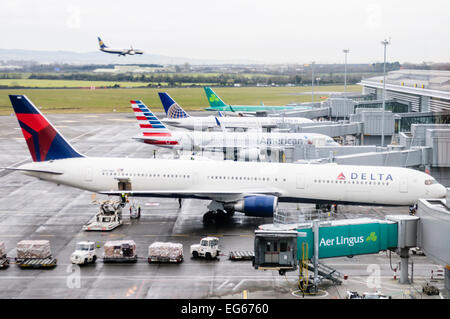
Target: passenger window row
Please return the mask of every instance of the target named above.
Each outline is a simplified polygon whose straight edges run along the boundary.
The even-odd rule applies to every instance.
[[[314,183],[329,183],[334,184],[332,183],[339,184],[348,184],[367,185],[374,185],[389,186],[389,182],[383,182],[377,181],[379,182],[373,181],[350,181],[334,180],[336,181],[330,180],[326,180],[316,179],[315,178]]]
[[[102,172],[102,175],[111,176],[131,177],[147,177],[149,178],[153,177],[154,178],[158,177],[169,178],[184,178],[188,179],[192,176],[188,175],[182,174],[162,174],[140,173],[108,173]]]
[[[208,179],[217,180],[238,180],[257,181],[270,181],[270,178],[268,177],[254,177],[230,176],[207,176]],[[278,178],[274,178],[274,181],[277,182],[278,180]],[[281,181],[286,182],[286,180],[284,177]]]

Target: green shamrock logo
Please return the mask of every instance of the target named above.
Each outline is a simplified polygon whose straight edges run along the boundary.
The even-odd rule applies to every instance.
[[[377,237],[375,232],[371,232],[369,236],[366,239],[366,241],[371,241],[375,242],[377,241]]]
[[[214,95],[215,94],[211,95],[209,100],[212,102],[217,102],[220,100]]]

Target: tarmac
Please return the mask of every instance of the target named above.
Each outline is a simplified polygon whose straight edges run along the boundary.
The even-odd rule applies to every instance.
[[[262,271],[253,269],[251,261],[230,261],[227,254],[233,250],[253,250],[254,231],[259,225],[272,223],[272,219],[249,217],[236,213],[230,223],[219,225],[204,225],[202,221],[208,201],[189,199],[184,200],[180,209],[177,199],[161,199],[153,198],[136,200],[142,208],[142,216],[139,220],[129,218],[126,207],[124,211],[124,225],[109,232],[83,232],[82,227],[94,216],[99,207],[91,201],[108,199],[108,197],[64,186],[60,186],[35,179],[17,172],[0,169],[0,240],[6,243],[8,257],[13,259],[16,255],[15,246],[21,239],[49,239],[53,255],[58,259],[57,268],[47,270],[24,270],[11,263],[9,268],[0,271],[0,298],[73,298],[106,299],[110,298],[129,299],[143,298],[210,299],[222,298],[241,299],[344,299],[347,291],[368,292],[380,291],[394,299],[438,299],[444,296],[427,296],[422,293],[422,286],[428,283],[442,289],[444,285],[443,278],[439,277],[441,267],[435,264],[425,256],[410,255],[412,284],[398,284],[400,271],[394,272],[401,259],[393,252],[390,259],[388,251],[372,255],[324,259],[320,261],[347,276],[338,287],[325,279],[320,283],[320,293],[316,295],[300,294],[297,287],[298,272],[289,272],[283,277],[275,271]],[[152,146],[139,143],[131,138],[140,131],[132,113],[112,113],[108,114],[57,114],[46,116],[76,149],[87,156],[117,157],[164,158],[172,156],[168,150],[158,150],[155,155]],[[87,240],[94,241],[99,245],[98,256],[102,255],[104,241],[129,238],[136,242],[139,259],[136,264],[104,264],[100,257],[97,263],[80,267],[71,264],[69,258],[78,241]],[[15,116],[1,116],[0,121],[0,167],[14,167],[32,160]],[[183,244],[185,259],[181,264],[148,264],[146,259],[149,245],[156,241],[178,242]],[[382,207],[340,206],[338,212],[325,217],[340,219],[367,217],[383,219],[386,214],[408,214],[408,207],[389,208]],[[217,260],[190,259],[190,245],[198,242],[203,236],[218,236],[220,241],[221,257]],[[281,203],[279,208],[298,212],[309,209],[311,205]]]

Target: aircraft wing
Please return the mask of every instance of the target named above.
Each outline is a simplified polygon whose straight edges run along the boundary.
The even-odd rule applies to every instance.
[[[275,124],[265,124],[257,126],[250,126],[247,124],[244,123],[240,124],[222,124],[225,128],[230,129],[228,128],[235,129],[237,128],[242,129],[251,129],[255,127],[268,128],[275,128],[279,127]]]
[[[219,202],[234,202],[244,198],[244,197],[254,195],[272,195],[278,197],[282,194],[276,190],[271,191],[263,190],[250,190],[243,192],[226,191],[214,192],[202,190],[194,191],[196,190],[181,190],[159,191],[139,191],[126,190],[122,191],[101,191],[97,193],[107,195],[117,195],[119,196],[123,193],[138,197],[156,197],[179,198],[185,198],[206,199],[215,200]]]
[[[29,172],[44,173],[57,175],[61,175],[64,173],[50,170],[40,169],[30,169],[22,168],[4,167],[0,168],[0,169],[9,170],[13,170],[25,172]]]

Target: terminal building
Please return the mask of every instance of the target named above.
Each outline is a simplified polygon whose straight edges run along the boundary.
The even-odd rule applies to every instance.
[[[386,75],[386,99],[406,103],[410,106],[410,112],[450,112],[450,71],[418,70],[398,70],[390,72]],[[383,76],[377,76],[362,80],[359,84],[363,86],[363,94],[367,94],[371,95],[376,99],[383,99]]]
[[[321,133],[332,137],[343,146],[332,147],[309,145],[296,145],[289,149],[285,149],[283,155],[287,162],[314,162],[318,163],[331,162],[340,164],[359,165],[396,166],[415,168],[429,173],[445,186],[450,188],[450,71],[408,70],[391,71],[387,76],[386,89],[385,111],[383,111],[383,77],[379,76],[363,80],[359,83],[363,88],[361,93],[331,94],[327,100],[314,104],[311,109],[291,112],[283,116],[298,116],[318,119],[313,124],[285,125],[290,132]]]

